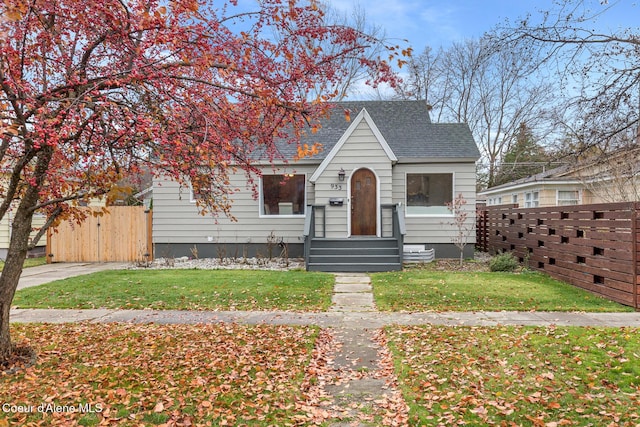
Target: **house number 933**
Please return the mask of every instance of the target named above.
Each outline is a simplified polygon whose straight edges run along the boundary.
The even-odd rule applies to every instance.
[[[341,190],[343,189],[343,185],[341,184],[331,184],[331,189],[334,190]]]

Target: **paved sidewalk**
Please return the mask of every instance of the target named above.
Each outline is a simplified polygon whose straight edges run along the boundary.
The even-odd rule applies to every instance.
[[[191,324],[229,322],[252,324],[273,324],[314,325],[329,327],[344,324],[375,328],[391,324],[407,325],[428,324],[477,326],[516,325],[528,325],[640,327],[640,312],[611,313],[557,312],[513,312],[509,311],[495,312],[482,311],[476,312],[431,312],[397,313],[379,312],[375,310],[369,278],[365,275],[351,274],[338,274],[331,310],[327,312],[313,313],[278,312],[218,311],[140,310],[117,310],[103,309],[89,310],[71,309],[67,310],[53,309],[12,309],[11,322],[43,322],[58,323],[84,321],[98,322],[169,323],[186,323]],[[65,278],[104,270],[125,268],[128,264],[120,263],[54,263],[25,269],[18,285],[18,289],[34,286]]]
[[[314,325],[329,327],[347,323],[375,328],[390,324],[407,325],[429,324],[459,326],[535,325],[582,326],[640,327],[640,313],[577,313],[555,312],[443,312],[405,313],[357,312],[342,312],[336,311],[317,313],[277,312],[224,311],[135,310],[89,309],[23,309],[17,308],[11,310],[11,322],[37,322],[60,323],[81,321],[100,322],[165,323],[178,323],[189,324],[231,322],[249,324],[271,324]]]

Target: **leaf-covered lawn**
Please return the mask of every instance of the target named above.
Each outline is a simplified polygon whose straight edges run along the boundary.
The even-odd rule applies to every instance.
[[[425,270],[409,270],[400,272],[382,273],[371,274],[377,309],[384,311],[504,311],[572,311],[605,312],[634,311],[630,307],[626,307],[540,273],[531,272],[517,273],[473,272],[441,272]]]
[[[203,270],[110,270],[58,281],[18,291],[12,305],[24,308],[104,308],[145,309],[220,310],[278,310],[323,311],[330,307],[334,281],[334,276],[328,273],[297,271]]]
[[[528,327],[474,328],[429,326],[387,328],[387,338],[395,359],[395,365],[405,399],[410,406],[409,426],[489,425],[512,426],[638,426],[640,422],[640,330],[627,328],[614,329],[598,328],[534,328]]]
[[[0,425],[7,421],[12,425],[60,425],[153,425],[169,423],[173,425],[285,425],[303,422],[309,418],[301,409],[306,385],[305,370],[311,359],[318,329],[309,327],[217,325],[155,325],[99,324],[28,325],[17,324],[12,326],[13,342],[26,342],[38,351],[37,365],[14,375],[0,375]]]

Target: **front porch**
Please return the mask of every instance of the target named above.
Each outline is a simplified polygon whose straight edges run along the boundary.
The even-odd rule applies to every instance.
[[[380,229],[380,236],[354,236],[342,238],[328,238],[326,231],[326,205],[309,205],[305,219],[304,238],[304,248],[305,266],[308,271],[343,272],[364,272],[397,271],[402,269],[403,257],[403,244],[405,232],[404,219],[399,205],[380,205],[380,217],[383,225]]]

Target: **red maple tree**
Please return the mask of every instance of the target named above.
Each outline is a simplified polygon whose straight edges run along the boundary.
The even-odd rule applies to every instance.
[[[125,175],[131,176],[147,168],[198,188],[210,188],[212,197],[202,202],[209,211],[228,212],[230,202],[228,174],[239,169],[255,174],[251,158],[259,148],[272,162],[278,154],[273,141],[287,137],[295,144],[297,135],[313,124],[335,94],[328,90],[345,75],[344,62],[357,56],[371,73],[373,83],[395,80],[386,60],[369,60],[364,54],[369,46],[381,42],[348,27],[326,24],[319,4],[313,0],[259,0],[254,11],[239,9],[235,0],[226,3],[203,0],[29,0],[1,0],[0,5],[0,173],[0,220],[12,208],[13,223],[10,245],[0,280],[0,363],[10,357],[9,311],[30,243],[34,213],[46,214],[45,229],[62,220],[81,220],[77,203],[104,194]],[[387,47],[391,58],[400,58],[395,47]],[[321,99],[308,99],[308,93],[326,93]],[[299,147],[301,157],[315,147]],[[323,43],[334,47],[329,54],[321,49]]]

